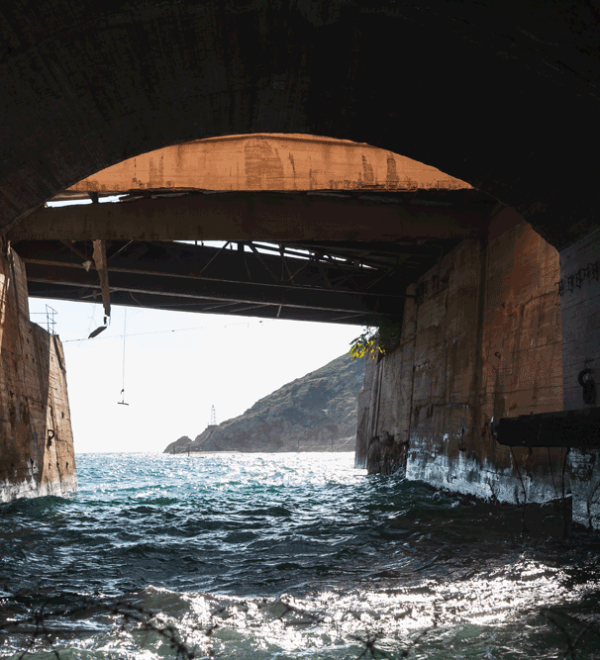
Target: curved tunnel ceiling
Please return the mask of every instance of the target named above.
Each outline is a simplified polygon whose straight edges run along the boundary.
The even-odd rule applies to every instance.
[[[53,200],[87,198],[89,192],[96,192],[105,195],[157,190],[168,191],[211,190],[216,191],[280,191],[337,190],[390,191],[425,189],[471,189],[469,184],[449,176],[435,168],[383,149],[350,141],[308,135],[259,134],[231,136],[193,141],[153,151],[124,161],[84,179],[57,196]]]
[[[88,177],[54,197],[53,201],[80,199],[99,201],[100,196],[125,195],[118,204],[36,209],[25,221],[7,232],[12,243],[25,240],[195,240],[348,241],[449,240],[480,237],[487,226],[486,216],[495,200],[475,191],[469,184],[416,161],[370,145],[316,136],[260,134],[198,140],[160,149],[124,161]]]
[[[202,140],[164,148],[124,161],[83,180],[53,199],[91,198],[92,204],[38,209],[7,235],[27,266],[29,295],[94,302],[101,295],[108,315],[111,303],[192,311],[357,324],[369,324],[402,317],[406,287],[463,238],[478,238],[485,232],[495,201],[467,184],[413,160],[368,145],[314,136],[261,134]],[[230,249],[176,244],[170,241],[192,238],[202,240],[224,239]],[[98,204],[101,195],[125,194],[120,203]],[[93,261],[103,274],[100,278],[90,266]]]
[[[170,145],[208,137],[266,132],[325,135],[378,146],[432,164],[520,211],[555,247],[563,247],[598,226],[595,159],[599,149],[597,81],[600,73],[598,3],[524,3],[520,0],[429,1],[408,5],[390,0],[274,3],[264,0],[230,3],[191,1],[169,3],[120,1],[91,3],[83,0],[17,0],[3,6],[0,18],[0,221],[5,227],[89,175],[131,157]]]

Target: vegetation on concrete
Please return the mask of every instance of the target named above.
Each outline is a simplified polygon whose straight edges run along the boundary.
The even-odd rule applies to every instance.
[[[378,326],[367,326],[360,335],[351,342],[350,354],[354,359],[366,357],[374,359],[392,352],[399,346],[402,332],[402,324],[391,320],[385,320]]]

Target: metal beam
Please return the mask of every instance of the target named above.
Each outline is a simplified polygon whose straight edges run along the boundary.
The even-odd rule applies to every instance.
[[[281,256],[251,254],[237,250],[226,250],[179,243],[155,242],[120,243],[111,243],[108,255],[108,271],[168,275],[218,281],[252,283],[265,286],[277,286],[323,288],[340,291],[362,292],[366,295],[377,295],[403,297],[406,280],[403,268],[391,268],[389,264],[379,268],[366,268],[359,264],[344,263],[343,268],[352,279],[340,273],[336,261],[317,262],[306,255],[302,258],[284,257],[286,269],[283,280],[273,275],[273,271],[281,272]],[[78,244],[76,250],[55,241],[29,241],[17,243],[16,249],[25,264],[39,264],[80,268],[86,256],[86,244]],[[422,267],[427,268],[435,262],[429,257],[420,259]],[[379,280],[381,284],[375,289],[370,288]],[[412,275],[412,271],[406,271],[407,276]]]
[[[30,213],[25,220],[9,231],[8,238],[14,243],[21,240],[191,240],[231,240],[304,241],[308,240],[331,241],[393,241],[405,239],[465,239],[482,237],[487,224],[485,211],[477,210],[389,203],[351,197],[323,197],[300,193],[246,192],[227,192],[215,194],[197,194],[126,202],[42,208]]]
[[[182,298],[223,301],[250,304],[267,304],[352,314],[373,314],[390,318],[400,318],[402,314],[402,300],[397,297],[382,297],[356,293],[297,287],[267,287],[250,283],[214,281],[174,276],[167,276],[154,273],[117,272],[110,270],[111,294],[118,290]],[[82,268],[26,263],[28,282],[58,283],[81,287],[87,287],[93,290],[100,287],[94,274],[88,273]]]
[[[105,316],[109,318],[111,313],[110,300],[110,295],[108,275],[106,251],[106,241],[102,240],[93,240],[93,258],[99,277]]]
[[[112,304],[169,311],[180,311],[254,317],[273,319],[291,320],[358,325],[378,325],[384,319],[381,315],[374,313],[343,313],[327,310],[306,309],[294,307],[286,307],[275,304],[257,304],[247,305],[229,301],[219,303],[209,300],[202,300],[184,297],[126,291],[112,291],[111,296]],[[78,302],[101,303],[101,295],[98,289],[94,290],[97,296],[90,295],[90,289],[54,283],[32,282],[28,284],[30,297],[49,298]]]

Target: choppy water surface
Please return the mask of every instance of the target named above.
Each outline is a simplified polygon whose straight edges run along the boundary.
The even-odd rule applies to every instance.
[[[78,456],[79,493],[70,499],[50,498],[18,502],[0,507],[0,655],[18,658],[25,649],[32,657],[47,658],[57,649],[61,658],[176,658],[178,650],[169,644],[170,630],[200,657],[263,659],[373,657],[444,658],[600,658],[598,557],[600,553],[599,537],[577,531],[567,540],[544,533],[523,535],[514,514],[436,491],[423,484],[370,475],[353,468],[353,454],[306,454],[210,454],[187,457],[156,454],[87,454]],[[34,619],[43,604],[43,616]]]

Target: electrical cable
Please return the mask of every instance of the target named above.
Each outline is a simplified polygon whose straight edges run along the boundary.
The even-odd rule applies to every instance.
[[[184,332],[204,330],[221,330],[230,327],[248,326],[251,324],[247,322],[243,322],[241,323],[224,325],[215,327],[211,326],[200,326],[188,328],[179,328],[145,332],[135,333],[131,333],[127,336],[129,337],[162,334],[180,332]],[[96,342],[102,340],[124,338],[125,335],[111,335],[107,336],[94,338]],[[62,343],[89,341],[88,338],[80,338],[76,339],[69,339],[61,340]],[[259,325],[263,323],[262,319],[259,323],[254,325]]]

